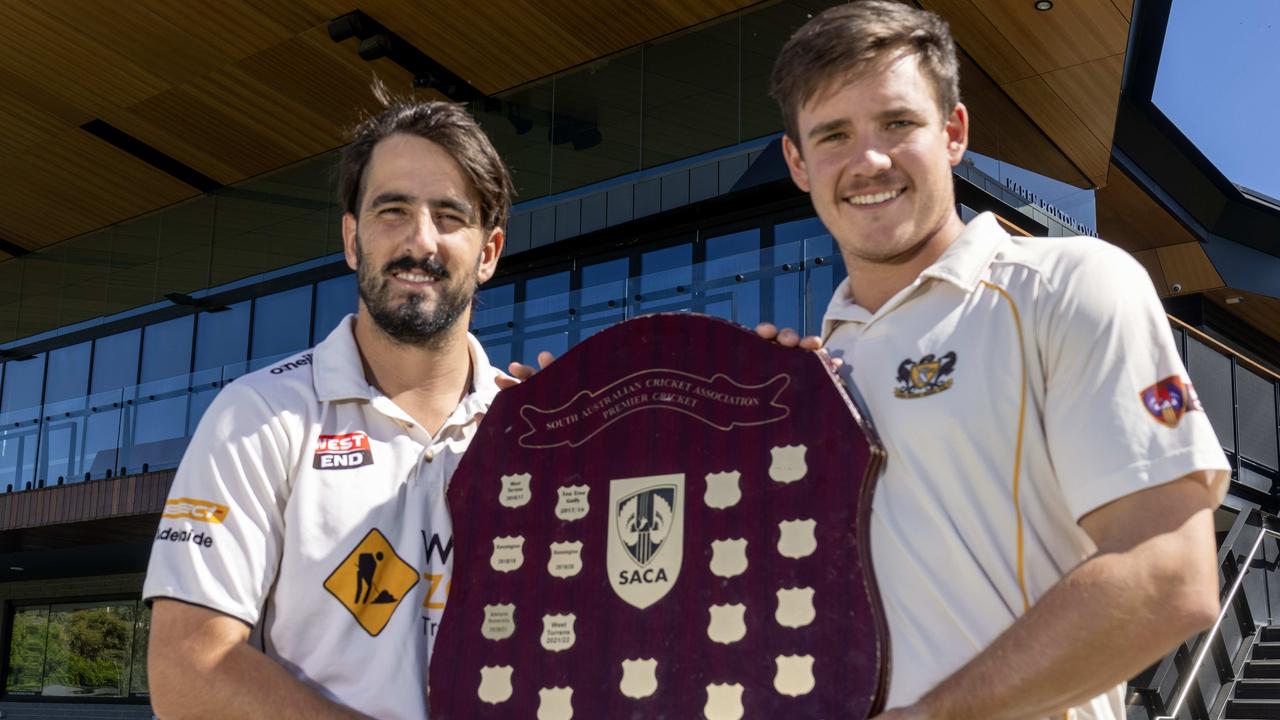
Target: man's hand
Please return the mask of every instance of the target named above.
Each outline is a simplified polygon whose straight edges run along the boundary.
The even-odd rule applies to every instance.
[[[545,369],[554,361],[555,356],[547,351],[541,351],[536,358],[540,368],[536,368],[517,362],[511,362],[508,367],[508,372],[511,377],[499,376],[496,381],[499,389],[509,389],[530,378],[540,369]]]
[[[818,350],[822,347],[821,339],[817,336],[807,336],[801,337],[798,332],[790,328],[784,328],[780,330],[774,325],[765,321],[756,326],[755,331],[762,339],[776,342],[785,347],[799,347],[809,350]]]

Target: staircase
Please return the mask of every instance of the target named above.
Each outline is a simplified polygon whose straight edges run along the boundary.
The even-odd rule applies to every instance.
[[[1127,720],[1280,720],[1280,573],[1280,519],[1255,508],[1238,514],[1219,551],[1222,611],[1213,628],[1185,642],[1165,659],[1130,681]]]
[[[1225,695],[1222,713],[1216,716],[1228,720],[1280,720],[1280,626],[1268,626],[1260,628],[1244,662]]]

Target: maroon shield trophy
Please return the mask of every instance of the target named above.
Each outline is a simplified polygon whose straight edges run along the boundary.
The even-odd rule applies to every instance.
[[[499,394],[452,479],[447,495],[454,522],[454,577],[430,669],[430,712],[433,720],[655,718],[865,718],[879,710],[888,664],[887,633],[872,574],[867,536],[873,485],[884,455],[867,420],[821,354],[765,342],[737,325],[699,315],[661,313],[611,327],[586,340],[529,381]]]

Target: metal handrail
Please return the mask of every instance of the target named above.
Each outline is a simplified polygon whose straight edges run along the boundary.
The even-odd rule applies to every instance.
[[[1212,645],[1212,640],[1218,632],[1236,596],[1243,584],[1243,580],[1248,573],[1265,537],[1270,536],[1280,538],[1280,533],[1260,526],[1260,531],[1242,565],[1242,569],[1234,580],[1231,588],[1221,602],[1221,609],[1215,622],[1203,636],[1203,642],[1188,673],[1183,677],[1181,690],[1177,694],[1176,699],[1169,714],[1157,716],[1154,720],[1175,720],[1182,708]]]

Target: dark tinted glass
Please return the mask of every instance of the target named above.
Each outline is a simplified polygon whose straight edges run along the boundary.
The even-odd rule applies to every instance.
[[[356,275],[352,273],[318,283],[316,287],[313,336],[312,345],[320,344],[347,314],[356,312],[357,304]]]
[[[258,298],[254,302],[254,310],[251,369],[262,367],[283,356],[301,351],[309,346],[311,309],[313,285],[306,285],[297,288]]]

